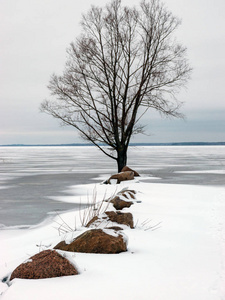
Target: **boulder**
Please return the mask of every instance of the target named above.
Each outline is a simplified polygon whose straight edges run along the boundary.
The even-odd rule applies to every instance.
[[[86,226],[87,227],[100,227],[107,226],[108,228],[109,222],[109,221],[123,225],[125,225],[131,228],[134,228],[133,221],[133,215],[130,213],[123,213],[119,211],[113,212],[115,211],[108,211],[103,214],[99,216],[96,216],[91,219]],[[114,225],[115,224],[111,225],[114,226]]]
[[[26,261],[17,267],[12,273],[10,279],[11,281],[15,278],[30,279],[37,279],[57,277],[64,276],[73,275],[77,275],[78,271],[75,268],[66,258],[61,256],[60,254],[53,250],[45,250],[31,257]]]
[[[110,254],[123,252],[127,251],[127,247],[126,242],[122,234],[118,234],[113,230],[106,230],[113,233],[111,234],[107,233],[101,229],[92,229],[85,232],[73,240],[73,242],[67,245],[60,243],[53,248],[58,249],[66,251],[76,252],[89,253],[101,253]]]
[[[139,173],[132,169],[127,166],[124,166],[122,170],[120,171],[123,172],[130,171],[134,172],[134,176],[136,177],[140,176]]]
[[[132,180],[134,179],[134,172],[132,171],[125,171],[127,172],[122,172],[112,175],[107,181],[108,184],[112,183],[110,182],[112,179],[117,180],[117,184],[119,184],[121,181]]]
[[[131,227],[129,228],[134,228],[133,221],[133,215],[130,213],[124,213],[117,211],[118,212],[111,211],[107,211],[109,212],[105,212],[105,213],[108,217],[109,220],[116,223],[125,225]]]
[[[122,210],[124,208],[128,208],[134,203],[131,201],[126,201],[119,198],[121,197],[117,196],[115,197],[110,201],[113,205],[113,207],[117,210]]]

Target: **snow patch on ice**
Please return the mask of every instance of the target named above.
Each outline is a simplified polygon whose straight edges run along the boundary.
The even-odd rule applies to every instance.
[[[190,174],[225,174],[225,170],[197,170],[195,171],[175,171],[175,173],[179,173]]]

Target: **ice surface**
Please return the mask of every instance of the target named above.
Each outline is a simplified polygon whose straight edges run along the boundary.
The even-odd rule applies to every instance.
[[[102,181],[117,171],[115,161],[111,160],[94,147],[0,147],[0,223],[7,226],[26,225],[34,225],[44,220],[47,216],[49,212],[57,213],[66,210],[77,209],[77,205],[74,205],[74,196],[82,192],[71,186],[88,183]],[[217,185],[224,186],[225,180],[225,146],[175,146],[163,146],[159,147],[145,146],[129,147],[128,160],[128,165],[138,171],[141,175],[141,180],[147,182],[180,184]]]

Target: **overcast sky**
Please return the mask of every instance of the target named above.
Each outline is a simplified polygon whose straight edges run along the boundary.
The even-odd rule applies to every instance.
[[[81,14],[86,12],[92,4],[104,6],[106,0],[0,0],[0,138],[0,144],[15,144],[19,143],[28,144],[67,143],[83,142],[72,128],[60,127],[59,123],[50,116],[39,112],[40,103],[49,96],[47,85],[52,72],[61,75],[66,59],[66,49],[80,32],[80,26]],[[225,16],[225,0],[163,0],[167,7],[177,16],[182,19],[182,24],[176,34],[178,40],[188,48],[188,57],[193,70],[192,77],[186,89],[182,90],[178,96],[179,100],[185,102],[182,110],[186,116],[186,120],[163,120],[156,113],[151,113],[145,116],[142,123],[146,124],[146,130],[147,136],[140,136],[132,141],[145,142],[220,141],[225,141]],[[139,0],[123,0],[122,4],[138,5]]]

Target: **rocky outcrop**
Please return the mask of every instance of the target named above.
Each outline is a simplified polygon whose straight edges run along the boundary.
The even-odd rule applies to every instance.
[[[105,213],[108,217],[109,220],[116,223],[125,225],[131,227],[129,228],[134,228],[133,219],[133,215],[130,213],[124,213],[117,211],[118,212],[110,211],[105,212]]]
[[[54,249],[58,249],[66,251],[76,252],[89,253],[101,253],[110,254],[123,252],[127,251],[127,247],[126,242],[123,235],[113,230],[107,230],[107,232],[101,229],[92,229],[85,232],[76,238],[75,238],[73,242],[67,245],[65,242],[61,242],[54,247]],[[111,232],[112,234],[107,233]]]
[[[123,172],[130,171],[134,172],[134,176],[136,177],[140,176],[139,173],[132,169],[127,166],[123,167],[124,168],[120,171]]]
[[[104,201],[108,201],[113,204],[113,207],[117,210],[121,210],[124,208],[128,208],[137,201],[135,196],[136,192],[135,190],[130,190],[125,188],[116,194],[113,198]]]
[[[96,216],[90,220],[86,226],[87,227],[100,227],[100,226],[104,228],[109,226],[109,225],[110,220],[113,223],[117,223],[116,225],[114,224],[110,225],[113,226],[117,226],[118,224],[125,225],[131,228],[134,228],[133,221],[133,215],[130,213],[123,213],[119,211],[106,211],[105,213],[100,216]]]
[[[26,261],[17,267],[12,273],[10,279],[11,281],[15,278],[30,279],[37,279],[57,277],[64,276],[73,275],[77,275],[78,271],[75,268],[66,258],[61,256],[60,254],[55,251],[49,250],[45,250],[31,257]]]
[[[124,208],[128,208],[134,203],[131,201],[126,201],[119,198],[121,197],[117,196],[115,197],[111,200],[110,201],[113,205],[113,207],[117,210],[122,210]]]
[[[118,184],[123,181],[129,180],[133,180],[134,178],[134,172],[132,171],[125,171],[127,172],[122,172],[112,175],[105,183],[111,184],[111,180],[117,180],[117,184]]]

